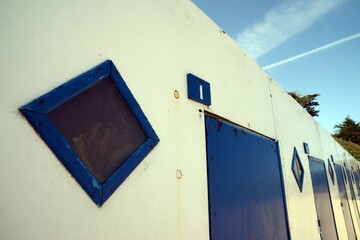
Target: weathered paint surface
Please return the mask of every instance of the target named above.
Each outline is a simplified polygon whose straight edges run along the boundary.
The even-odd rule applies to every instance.
[[[0,4],[0,111],[1,115],[0,138],[1,149],[0,154],[0,239],[7,239],[189,239],[209,239],[208,201],[204,112],[213,113],[241,126],[278,141],[285,188],[286,201],[291,239],[319,239],[311,178],[306,154],[302,150],[303,142],[308,142],[311,156],[322,159],[333,156],[336,163],[359,169],[356,161],[346,152],[273,80],[227,35],[189,0],[84,1],[16,1],[2,0]],[[100,209],[96,206],[66,170],[18,111],[18,108],[107,59],[111,59],[116,66],[161,140],[159,144],[132,173]],[[207,107],[187,98],[186,76],[189,72],[209,82],[211,86],[211,106]],[[329,184],[339,239],[347,239],[346,227],[342,213],[336,180],[334,185]],[[303,191],[300,192],[291,170],[292,155],[294,147],[298,149],[305,173]],[[358,225],[354,217],[356,232],[359,236]],[[351,203],[351,212],[356,212]],[[347,186],[348,195],[351,189]]]
[[[282,180],[278,147],[275,141],[246,130],[216,117],[206,116],[206,134],[208,178],[210,234],[212,240],[233,239],[270,239],[285,240],[289,239],[286,211]]]

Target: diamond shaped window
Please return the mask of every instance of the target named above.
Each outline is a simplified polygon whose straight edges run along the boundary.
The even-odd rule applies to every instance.
[[[301,191],[302,191],[303,185],[304,173],[304,169],[299,156],[295,147],[294,149],[292,163],[292,171],[293,173],[300,190]]]
[[[328,172],[332,181],[333,185],[334,185],[334,172],[333,168],[329,159],[328,160]]]
[[[159,139],[119,73],[112,62],[108,60],[24,106],[20,110],[34,128],[68,170],[97,205],[101,206],[155,146]]]
[[[345,180],[345,184],[348,184],[346,172],[345,168],[346,170],[346,164],[345,163],[343,165],[345,166],[342,167],[344,179]]]

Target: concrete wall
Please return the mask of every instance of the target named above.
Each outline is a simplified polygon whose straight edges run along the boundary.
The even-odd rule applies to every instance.
[[[0,239],[195,239],[209,239],[208,207],[204,111],[218,115],[247,128],[279,141],[284,176],[290,228],[292,239],[320,239],[317,228],[314,201],[307,157],[302,150],[302,142],[309,143],[312,156],[326,160],[332,154],[337,162],[357,167],[357,163],[273,80],[226,34],[189,0],[84,1],[2,1],[0,3],[0,87],[0,111],[1,115],[0,138]],[[18,111],[21,106],[107,59],[113,61],[161,140],[155,148],[100,209],[95,205]],[[210,82],[212,94],[212,106],[206,107],[187,98],[186,73],[192,73]],[[305,168],[304,191],[300,193],[291,171],[292,152],[295,145]],[[346,231],[339,204],[339,195],[336,186],[330,186],[339,237],[346,240]],[[180,99],[174,97],[175,89],[180,93]],[[181,178],[176,177],[177,169],[183,173]]]

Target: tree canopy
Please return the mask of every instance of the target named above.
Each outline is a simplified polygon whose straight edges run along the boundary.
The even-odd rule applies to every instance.
[[[334,136],[341,139],[352,142],[358,144],[360,144],[360,123],[355,121],[348,116],[347,116],[343,122],[334,126],[335,130],[335,132]]]
[[[358,160],[360,161],[360,123],[355,121],[348,116],[347,116],[342,123],[338,124],[334,126],[335,130],[335,134],[333,135],[340,145],[345,149],[353,156]]]
[[[360,161],[360,145],[347,141],[334,137],[335,140],[346,150],[356,159],[359,161]]]
[[[315,107],[320,105],[319,104],[315,99],[321,95],[317,93],[315,94],[302,95],[298,92],[288,92],[288,94],[294,98],[310,115],[314,117],[318,117],[319,115],[320,110],[315,110]]]

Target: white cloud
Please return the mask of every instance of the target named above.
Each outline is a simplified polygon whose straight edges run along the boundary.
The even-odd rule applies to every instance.
[[[358,38],[360,38],[360,33],[358,33],[345,38],[344,38],[322,46],[317,48],[292,57],[286,59],[263,67],[265,70],[269,69],[286,64],[287,63],[292,62],[297,60],[319,52],[330,48],[335,46],[349,41]]]
[[[286,1],[270,10],[266,13],[263,19],[255,23],[255,24],[238,35],[236,39],[240,46],[246,50],[252,57],[257,58],[270,51],[284,42],[293,36],[305,30],[328,12],[343,3],[346,0],[294,0],[290,1]]]

